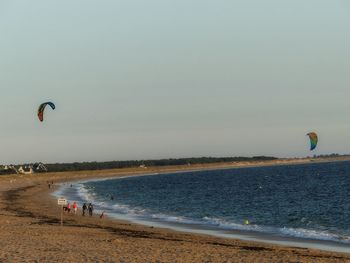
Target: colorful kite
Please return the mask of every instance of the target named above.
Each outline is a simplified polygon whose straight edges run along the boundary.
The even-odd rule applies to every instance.
[[[310,151],[314,150],[316,148],[318,141],[318,137],[316,133],[315,132],[311,132],[306,135],[309,136],[310,142]]]
[[[47,105],[49,105],[54,111],[55,107],[54,103],[50,102],[45,102],[47,103],[44,103],[39,106],[38,113],[38,117],[41,122],[43,122],[44,116],[44,112]]]

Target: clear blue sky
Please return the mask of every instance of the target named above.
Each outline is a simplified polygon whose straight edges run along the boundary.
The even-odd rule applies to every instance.
[[[319,133],[320,143],[316,154],[337,152],[350,154],[350,33],[350,4],[345,0],[265,0],[211,0],[129,0],[119,1],[57,0],[9,1],[0,0],[0,85],[1,93],[0,116],[1,121],[0,152],[0,163],[12,163],[41,161],[48,162],[140,159],[201,156],[273,155],[287,157],[308,155],[308,142],[305,134],[312,130]],[[39,103],[53,100],[58,108],[54,111],[47,111],[45,123],[39,123],[35,115]]]

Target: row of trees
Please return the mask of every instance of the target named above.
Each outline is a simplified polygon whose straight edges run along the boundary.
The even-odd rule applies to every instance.
[[[269,160],[273,160],[278,159],[274,157],[262,156],[256,156],[254,157],[210,157],[188,158],[170,159],[148,160],[139,160],[121,161],[99,162],[86,162],[64,163],[46,164],[46,166],[50,172],[74,171],[91,170],[99,170],[121,168],[128,168],[144,166],[160,166],[183,165],[204,164],[213,163],[236,162],[248,161],[253,162],[264,161]]]

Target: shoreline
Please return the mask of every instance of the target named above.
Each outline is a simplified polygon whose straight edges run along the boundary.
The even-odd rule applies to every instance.
[[[99,214],[103,211],[112,219],[117,221],[120,220],[126,221],[131,223],[151,227],[174,230],[175,231],[196,234],[201,234],[221,238],[236,239],[246,241],[250,241],[287,247],[295,247],[313,249],[317,249],[331,252],[350,253],[350,244],[343,242],[334,240],[320,239],[308,237],[301,237],[290,235],[282,235],[275,233],[265,231],[221,228],[215,226],[211,226],[200,221],[194,221],[194,219],[184,219],[192,222],[187,222],[169,221],[163,218],[153,218],[142,216],[133,216],[129,214],[124,214],[116,212],[112,212],[97,206],[95,206],[95,210]],[[112,180],[119,180],[132,177],[151,176],[156,176],[162,174],[167,174],[186,173],[202,171],[209,171],[207,170],[197,170],[193,171],[186,171],[152,173],[122,176],[117,178],[113,177],[99,178],[92,178],[74,182],[74,184],[83,184],[87,182],[94,182]],[[63,196],[72,202],[75,201],[82,203],[91,202],[80,198],[76,199],[74,194],[70,196],[71,191],[79,195],[78,190],[75,186],[71,187],[64,184],[70,185],[72,182],[67,182],[60,184],[59,189],[50,194],[56,198]],[[65,190],[66,195],[57,194]],[[254,168],[252,167],[237,167],[237,169],[248,168]],[[222,168],[216,170],[233,169],[231,168]]]
[[[101,171],[89,171],[70,173],[54,173],[31,175],[22,175],[0,176],[0,226],[2,233],[0,260],[9,261],[19,261],[38,260],[44,262],[94,262],[98,261],[117,262],[248,262],[274,262],[287,261],[310,262],[350,262],[350,254],[323,251],[315,249],[295,248],[250,241],[213,237],[205,235],[179,232],[167,229],[134,224],[126,221],[107,218],[102,220],[95,216],[93,218],[83,217],[79,214],[75,216],[70,214],[64,216],[64,226],[60,227],[60,210],[57,204],[57,200],[50,195],[54,189],[48,189],[46,182],[51,180],[55,183],[66,182],[95,178],[118,177],[145,173],[145,168],[109,170]],[[168,173],[176,170],[183,171],[186,167],[178,167],[148,168],[147,171]],[[225,167],[234,168],[226,164],[190,167],[196,169],[219,169]],[[265,164],[271,166],[271,162]]]

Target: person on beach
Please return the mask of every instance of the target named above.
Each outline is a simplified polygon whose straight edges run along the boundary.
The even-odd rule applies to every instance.
[[[67,204],[67,211],[69,214],[71,210],[71,206],[69,202]]]
[[[93,214],[93,206],[90,202],[88,207],[89,213],[89,215],[92,216]]]
[[[73,209],[75,215],[77,211],[77,204],[75,201],[73,204]]]
[[[82,211],[82,214],[84,217],[87,209],[87,207],[86,203],[84,203],[82,209],[83,213]]]
[[[100,219],[104,218],[106,215],[105,216],[105,212],[104,210],[100,216]]]

